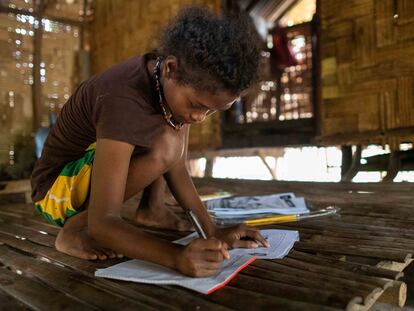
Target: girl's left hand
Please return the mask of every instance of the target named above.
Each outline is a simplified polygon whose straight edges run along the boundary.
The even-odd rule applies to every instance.
[[[244,225],[239,225],[226,228],[216,228],[214,235],[216,238],[227,243],[230,248],[249,248],[266,247],[270,246],[268,241],[261,235],[259,230],[248,227]]]

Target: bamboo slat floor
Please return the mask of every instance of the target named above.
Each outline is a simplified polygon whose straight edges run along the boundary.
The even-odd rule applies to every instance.
[[[108,266],[121,261],[119,259],[100,262],[87,261],[67,256],[54,250],[53,246],[58,230],[38,216],[31,204],[8,203],[0,205],[0,309],[5,310],[207,310],[368,310],[377,300],[400,306],[404,305],[407,289],[406,283],[402,281],[403,271],[411,262],[414,249],[414,215],[413,211],[414,186],[401,184],[355,184],[311,183],[201,179],[194,179],[199,189],[225,190],[240,194],[261,194],[292,191],[297,195],[305,197],[314,208],[334,204],[340,207],[342,216],[320,220],[312,220],[267,227],[299,230],[301,239],[287,257],[281,260],[257,260],[245,269],[224,288],[210,295],[204,295],[174,286],[157,286],[97,278],[93,276],[94,269]],[[180,235],[175,232],[145,229],[149,232],[169,240],[175,239]]]

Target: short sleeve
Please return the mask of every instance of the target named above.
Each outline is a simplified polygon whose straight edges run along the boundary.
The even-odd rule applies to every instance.
[[[106,138],[125,142],[136,146],[147,147],[151,146],[153,136],[162,128],[163,122],[162,116],[153,109],[148,102],[139,97],[116,96],[108,95],[101,95],[94,106],[93,119],[95,126],[97,139],[102,138]]]

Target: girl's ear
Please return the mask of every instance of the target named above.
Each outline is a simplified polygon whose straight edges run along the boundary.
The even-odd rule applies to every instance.
[[[164,76],[168,79],[174,78],[176,70],[177,70],[178,64],[177,58],[173,56],[169,56],[165,59],[164,64]]]

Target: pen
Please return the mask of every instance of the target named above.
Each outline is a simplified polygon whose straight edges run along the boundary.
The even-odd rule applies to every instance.
[[[329,206],[325,208],[305,214],[301,214],[283,215],[271,217],[262,218],[258,219],[246,220],[243,223],[250,226],[254,226],[267,225],[283,223],[290,222],[299,221],[304,219],[315,218],[326,216],[333,215],[338,213],[340,209],[333,206]]]
[[[246,220],[245,219],[244,224],[251,226],[255,226],[273,224],[283,223],[297,221],[300,215],[281,215],[283,216],[278,216],[265,218],[250,220]]]
[[[200,238],[207,239],[207,237],[198,220],[194,214],[192,210],[186,209],[185,211],[190,221],[194,227]]]

